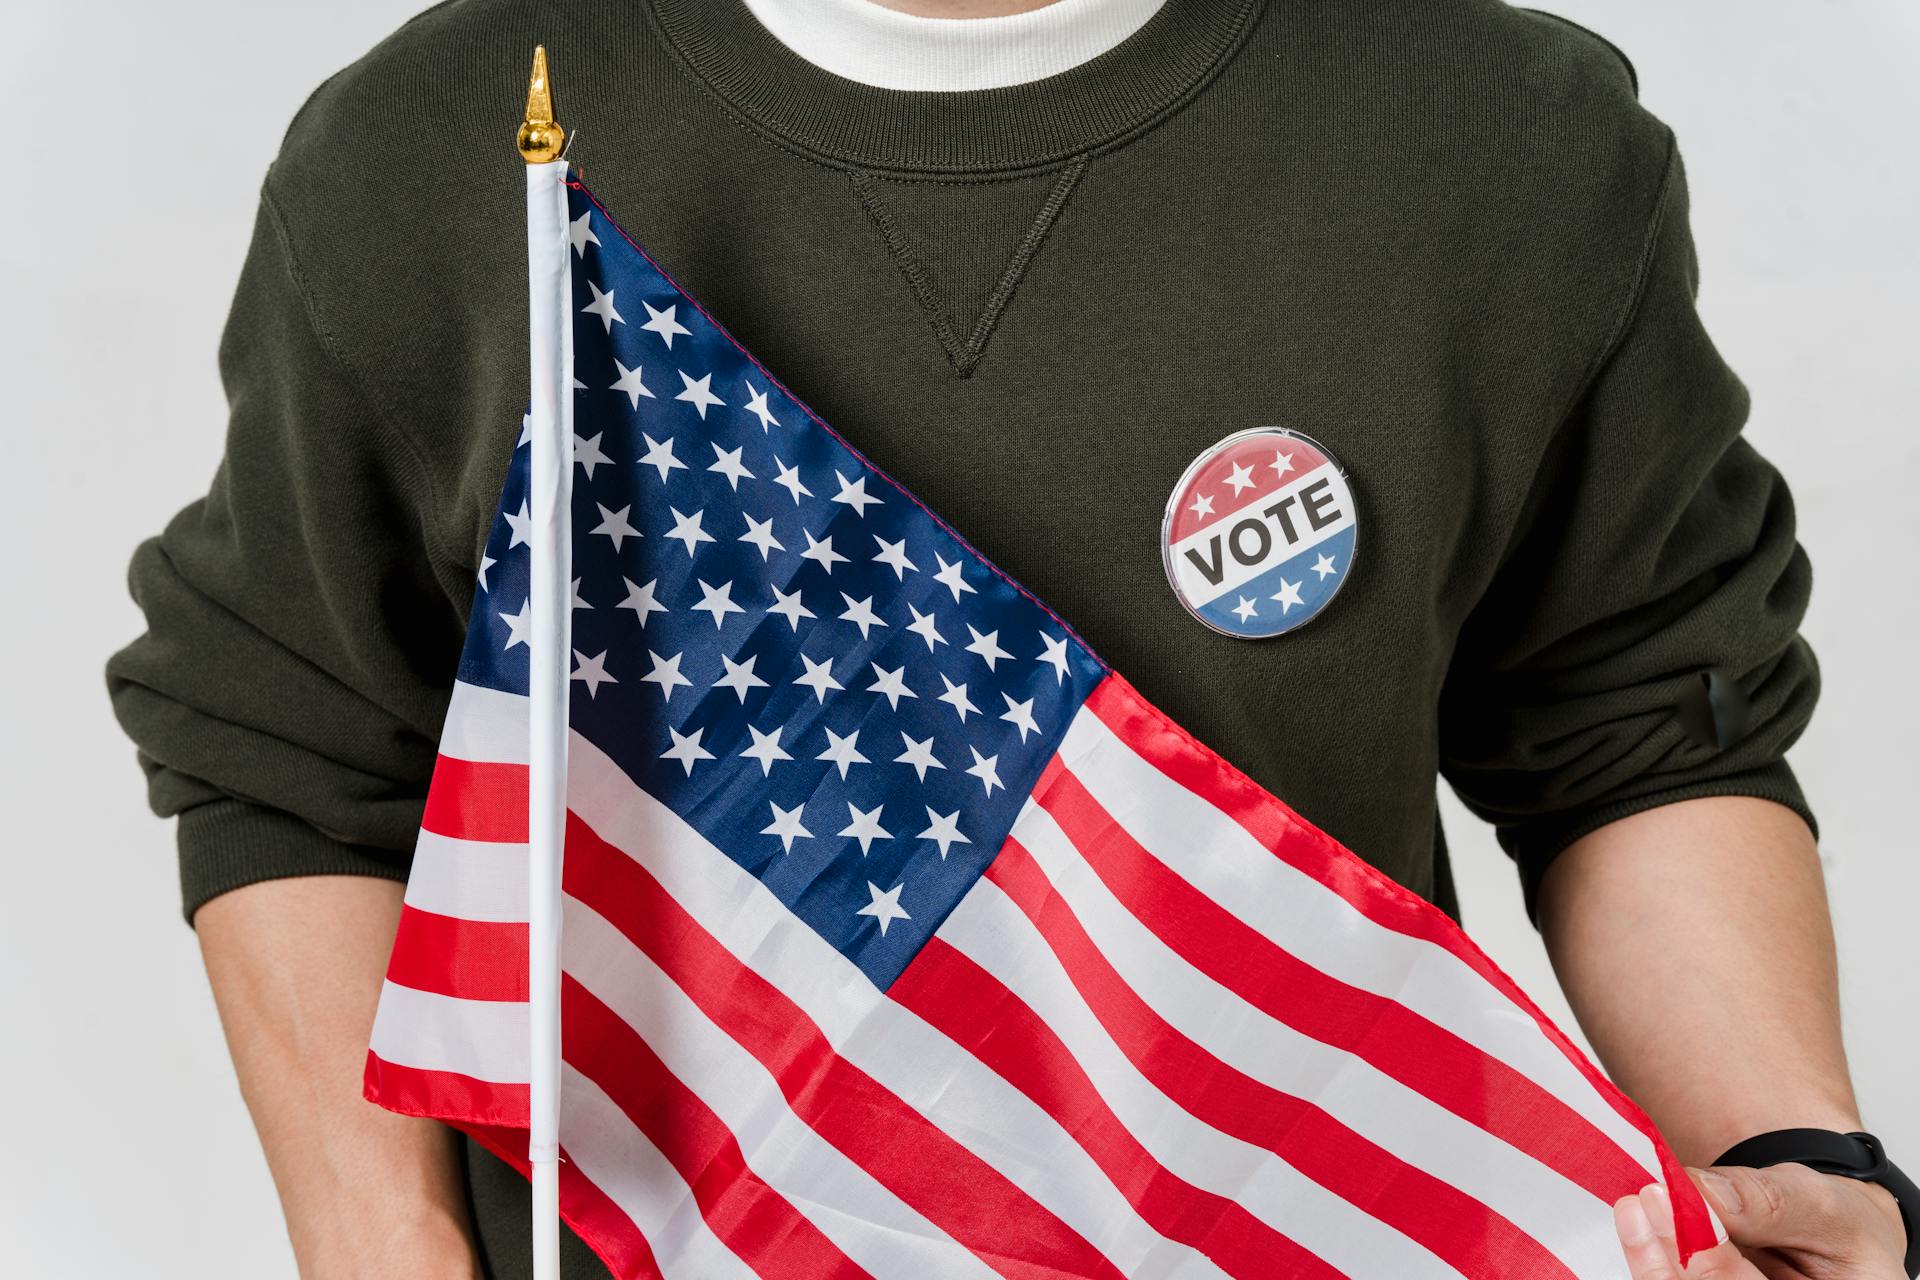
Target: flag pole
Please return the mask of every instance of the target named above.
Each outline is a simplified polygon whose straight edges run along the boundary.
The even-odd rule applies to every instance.
[[[530,545],[529,802],[529,1159],[532,1188],[532,1268],[534,1280],[559,1280],[560,894],[565,823],[570,662],[571,396],[572,332],[564,130],[554,121],[544,45],[534,51],[525,118],[516,143],[525,162],[530,343]]]

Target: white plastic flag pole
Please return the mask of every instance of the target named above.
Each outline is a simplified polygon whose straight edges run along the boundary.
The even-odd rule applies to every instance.
[[[566,808],[570,654],[572,368],[571,294],[565,161],[558,159],[564,136],[553,122],[543,47],[536,50],[527,113],[518,141],[526,166],[530,347],[530,469],[529,796],[529,1003],[530,1049],[528,1154],[532,1187],[533,1280],[559,1280],[558,1162],[559,1154],[561,877]]]

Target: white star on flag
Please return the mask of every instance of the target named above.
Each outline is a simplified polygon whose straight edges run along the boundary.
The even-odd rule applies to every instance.
[[[671,470],[678,469],[687,469],[686,464],[679,460],[674,452],[673,441],[671,435],[664,441],[656,441],[648,434],[643,432],[642,437],[648,449],[637,461],[657,468],[662,482],[666,481]]]
[[[683,514],[676,508],[669,507],[676,522],[673,528],[665,536],[669,538],[683,541],[690,558],[694,555],[697,543],[716,541],[702,529],[703,510],[697,509],[690,514]]]
[[[858,839],[863,857],[868,855],[874,839],[891,839],[891,833],[880,826],[879,820],[884,806],[876,805],[871,811],[862,811],[849,800],[848,805],[850,816],[849,824],[836,834],[842,837],[853,837]]]
[[[624,393],[629,397],[631,408],[637,411],[639,398],[655,398],[653,393],[642,381],[642,367],[637,365],[630,370],[617,359],[613,362],[620,375],[609,389]]]
[[[649,615],[654,612],[668,613],[667,608],[656,599],[657,579],[651,580],[643,586],[636,584],[630,579],[623,579],[628,590],[628,598],[616,607],[634,610],[640,626],[644,627]]]
[[[756,387],[749,379],[745,384],[750,394],[749,402],[746,406],[746,411],[755,415],[759,419],[765,434],[774,425],[781,425],[770,409],[766,392]]]
[[[704,420],[708,408],[712,406],[724,406],[724,402],[710,390],[710,386],[712,374],[707,374],[696,380],[683,371],[677,371],[683,382],[683,390],[675,396],[675,400],[688,402],[694,406],[700,417]]]
[[[891,922],[898,919],[910,919],[909,914],[899,905],[899,897],[904,883],[884,892],[875,884],[867,882],[872,900],[868,905],[857,910],[857,915],[874,917],[878,922],[880,934],[884,937]]]
[[[926,806],[930,824],[917,838],[934,840],[938,845],[941,858],[945,860],[952,844],[970,844],[970,840],[959,831],[957,824],[959,810],[942,816],[931,806]]]
[[[661,755],[662,759],[672,760],[682,764],[689,777],[696,762],[716,758],[700,744],[705,729],[696,729],[689,735],[683,735],[669,726],[668,730],[673,745]]]
[[[658,684],[662,690],[663,700],[670,701],[673,690],[678,686],[691,686],[691,681],[680,672],[680,662],[683,655],[678,653],[667,659],[649,649],[649,656],[653,663],[653,669],[641,680]]]
[[[690,335],[690,331],[676,321],[677,304],[672,304],[663,310],[659,310],[643,300],[642,304],[649,315],[649,320],[639,327],[643,330],[655,332],[661,337],[666,346],[670,349],[675,335]]]
[[[894,763],[911,765],[915,769],[919,781],[924,783],[928,769],[944,769],[945,765],[932,755],[933,737],[918,741],[904,731],[900,732],[906,748],[901,755],[895,758]]]
[[[753,673],[759,655],[748,656],[744,662],[737,662],[723,653],[721,659],[726,673],[714,683],[714,688],[725,688],[736,692],[740,702],[744,703],[749,689],[757,687],[767,687],[768,682]]]
[[[626,538],[644,536],[630,524],[628,517],[631,511],[631,504],[622,507],[616,512],[601,504],[595,503],[602,518],[600,524],[588,532],[608,536],[616,552],[620,550]]]
[[[780,738],[784,728],[777,725],[771,733],[764,733],[756,727],[749,726],[749,732],[752,736],[752,745],[740,753],[742,757],[758,762],[763,770],[763,777],[770,776],[772,762],[789,761],[794,758],[780,746]]]
[[[602,292],[596,282],[588,281],[589,287],[593,295],[593,300],[582,309],[583,313],[595,315],[602,319],[606,331],[610,332],[613,323],[618,322],[624,323],[624,319],[615,308],[613,291]]]
[[[759,834],[777,836],[782,841],[783,852],[791,854],[793,840],[801,838],[812,838],[812,833],[801,823],[802,806],[796,806],[790,810],[782,808],[779,804],[769,801],[774,820]]]
[[[617,679],[604,669],[608,651],[603,651],[597,656],[590,658],[578,650],[574,650],[573,655],[578,665],[572,674],[571,679],[583,681],[587,686],[590,697],[597,696],[597,690],[601,683],[618,683]]]
[[[842,736],[827,728],[826,735],[831,745],[815,759],[831,762],[836,766],[843,781],[852,765],[871,763],[857,748],[858,730]]]

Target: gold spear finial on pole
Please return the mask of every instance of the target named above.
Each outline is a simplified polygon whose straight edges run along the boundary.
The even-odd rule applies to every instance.
[[[517,145],[522,158],[530,164],[551,162],[563,152],[566,137],[565,130],[555,121],[544,45],[537,45],[534,53],[524,120],[518,131]]]

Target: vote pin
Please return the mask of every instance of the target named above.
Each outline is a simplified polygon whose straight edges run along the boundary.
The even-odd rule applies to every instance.
[[[1175,486],[1163,520],[1162,549],[1166,573],[1176,596],[1202,623],[1226,635],[1252,640],[1285,634],[1321,614],[1349,575],[1356,549],[1357,515],[1355,498],[1343,470],[1323,445],[1288,428],[1260,427],[1232,434],[1195,458]]]

